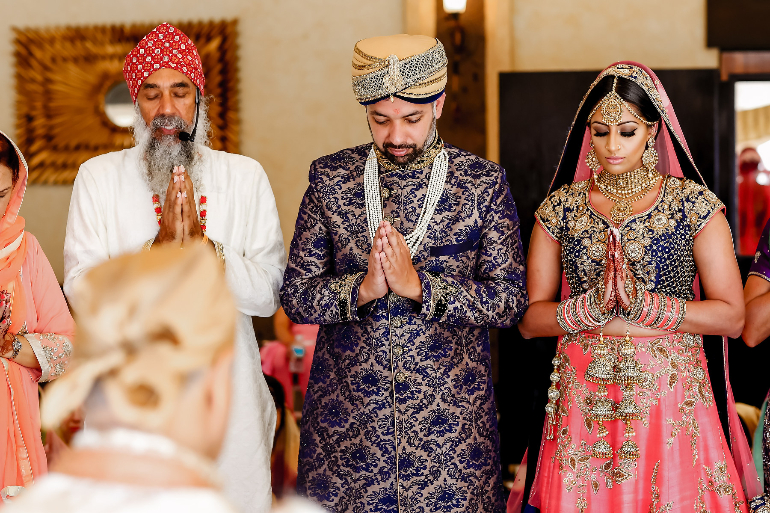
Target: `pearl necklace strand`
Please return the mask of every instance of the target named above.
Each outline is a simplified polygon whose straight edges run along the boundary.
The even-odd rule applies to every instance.
[[[430,178],[421,213],[413,231],[404,237],[411,256],[414,256],[426,233],[429,224],[444,188],[448,169],[448,154],[443,148],[434,159]],[[366,205],[368,226],[371,241],[374,243],[376,232],[383,217],[377,157],[373,145],[365,164],[364,177],[365,201]]]

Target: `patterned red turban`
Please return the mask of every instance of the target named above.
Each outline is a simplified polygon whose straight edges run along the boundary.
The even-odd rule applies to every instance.
[[[163,23],[154,29],[140,41],[138,45],[126,56],[123,71],[132,98],[135,104],[141,86],[148,77],[159,69],[168,68],[176,70],[187,76],[198,88],[202,95],[205,83],[201,60],[194,43],[181,31],[168,23]]]

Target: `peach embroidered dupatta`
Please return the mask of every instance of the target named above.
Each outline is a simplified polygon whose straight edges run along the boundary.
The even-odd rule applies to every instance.
[[[38,382],[52,379],[64,372],[72,347],[70,341],[74,334],[74,324],[55,276],[35,237],[24,231],[25,220],[18,215],[26,188],[28,172],[26,161],[18,148],[4,133],[0,132],[15,148],[20,162],[19,176],[4,216],[0,222],[0,290],[7,290],[13,294],[10,332],[24,334],[38,359],[41,369],[28,368],[8,359],[0,358],[5,386],[0,388],[0,425],[6,436],[0,435],[0,498],[5,501],[14,496],[47,471],[46,458],[41,438],[38,397]]]

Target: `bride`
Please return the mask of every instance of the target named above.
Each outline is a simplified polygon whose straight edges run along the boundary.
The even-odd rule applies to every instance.
[[[746,498],[736,466],[721,426],[703,352],[703,335],[738,336],[743,328],[744,311],[740,277],[722,202],[704,186],[663,86],[648,68],[634,63],[617,63],[604,70],[591,86],[579,108],[548,197],[536,212],[537,223],[531,238],[527,276],[530,306],[519,327],[525,338],[559,336],[548,398],[547,414],[535,480],[527,504],[542,511],[614,512],[661,511],[746,512]],[[696,274],[706,293],[697,301]]]

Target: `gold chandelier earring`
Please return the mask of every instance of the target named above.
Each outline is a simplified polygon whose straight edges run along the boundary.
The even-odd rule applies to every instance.
[[[595,151],[593,142],[591,141],[590,145],[590,149],[586,156],[585,162],[591,170],[595,172],[599,169],[600,163],[596,154]],[[656,159],[657,161],[657,154]]]
[[[645,168],[649,171],[654,171],[659,159],[658,154],[654,147],[655,141],[654,135],[651,135],[647,142],[646,148],[643,153],[642,158],[642,163]]]

